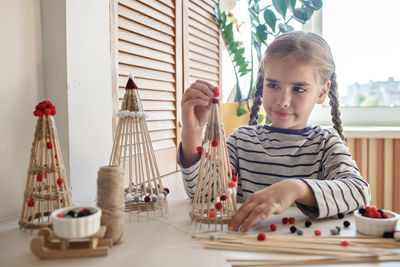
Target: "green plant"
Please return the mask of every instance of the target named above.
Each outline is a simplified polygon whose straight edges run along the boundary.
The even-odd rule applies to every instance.
[[[215,8],[215,17],[220,26],[225,45],[232,61],[236,83],[234,101],[239,103],[237,114],[244,114],[240,103],[246,101],[248,106],[250,102],[254,97],[256,81],[256,77],[263,54],[263,52],[268,45],[268,42],[282,33],[294,30],[293,26],[289,25],[294,20],[304,24],[311,18],[314,12],[322,7],[322,0],[272,0],[268,1],[252,0],[237,0],[240,1],[247,1],[247,10],[249,15],[250,21],[251,36],[250,41],[250,58],[246,58],[244,42],[239,40],[240,34],[239,29],[240,25],[231,13],[227,11],[221,11],[218,4]],[[239,79],[246,75],[250,75],[250,83],[247,97],[243,97]]]

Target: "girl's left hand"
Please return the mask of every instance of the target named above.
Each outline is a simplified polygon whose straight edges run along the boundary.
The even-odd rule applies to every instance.
[[[237,231],[241,225],[241,232],[247,232],[252,227],[259,217],[264,220],[273,214],[280,214],[293,204],[296,200],[307,205],[316,206],[314,195],[311,190],[305,182],[297,179],[287,179],[289,180],[284,180],[252,194],[241,206],[229,225],[229,231]]]

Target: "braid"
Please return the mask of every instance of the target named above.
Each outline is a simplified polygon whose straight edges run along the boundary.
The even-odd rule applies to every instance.
[[[258,114],[262,103],[263,89],[263,83],[262,66],[259,71],[259,74],[257,80],[256,87],[255,96],[251,109],[250,118],[248,124],[251,125],[257,125],[258,123],[258,119],[259,115]]]
[[[339,102],[337,96],[337,89],[338,85],[336,80],[336,76],[335,72],[333,72],[330,79],[331,83],[329,94],[330,101],[329,103],[331,107],[332,123],[333,121],[334,127],[343,141],[344,141],[344,137],[343,133],[342,122],[340,118]]]

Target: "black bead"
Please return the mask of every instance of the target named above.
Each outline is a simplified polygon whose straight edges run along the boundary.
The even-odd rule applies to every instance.
[[[339,234],[341,230],[340,226],[336,226],[336,228],[338,232]]]
[[[366,212],[367,211],[363,208],[360,208],[359,211],[361,214],[365,214]]]
[[[344,227],[346,228],[350,226],[350,222],[346,220],[346,221],[343,222]]]
[[[305,222],[305,226],[308,227],[309,227],[313,224],[312,223],[310,220],[306,220]]]
[[[91,212],[88,210],[82,210],[78,212],[78,217],[82,217],[86,216],[91,215]]]
[[[294,233],[298,230],[297,229],[295,226],[291,226],[290,228],[290,232],[293,233]]]
[[[383,237],[386,238],[393,238],[394,236],[394,232],[392,231],[390,232],[384,232]]]
[[[340,219],[344,218],[344,214],[342,213],[338,213],[337,215],[339,219]]]
[[[77,213],[75,211],[71,210],[67,212],[67,216],[68,215],[72,217],[77,217]]]

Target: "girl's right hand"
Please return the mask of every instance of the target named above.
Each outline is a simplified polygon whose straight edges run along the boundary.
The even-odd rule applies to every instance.
[[[211,109],[212,101],[214,97],[214,86],[207,82],[200,80],[198,80],[185,90],[181,104],[182,106],[182,148],[184,157],[183,157],[182,161],[185,165],[193,163],[198,159],[198,155],[196,149],[197,146],[201,146],[202,133],[205,125],[209,117]]]

